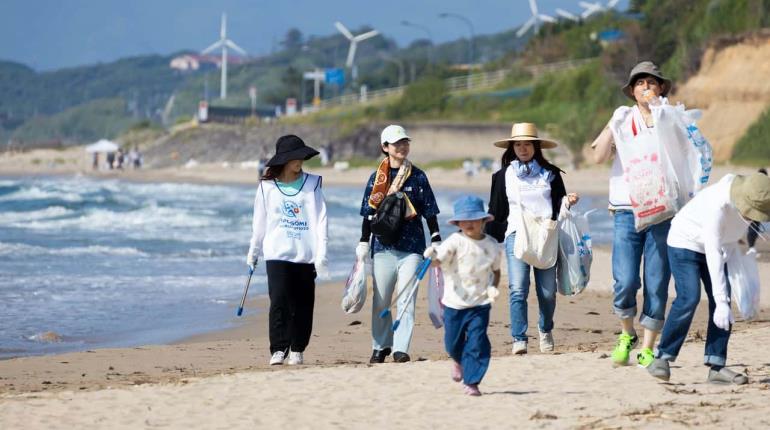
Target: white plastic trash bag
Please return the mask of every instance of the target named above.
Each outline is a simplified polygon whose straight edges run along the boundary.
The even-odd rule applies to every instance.
[[[558,229],[558,236],[559,248],[557,262],[557,289],[559,293],[566,296],[577,295],[585,289],[590,279],[590,272],[592,261],[592,243],[587,220],[587,216],[592,210],[581,216],[574,215],[566,206],[566,196],[560,211]]]
[[[348,277],[342,299],[341,304],[342,310],[349,314],[359,312],[362,308],[365,302],[367,294],[367,280],[368,264],[362,261],[357,259]]]
[[[756,252],[752,251],[745,253],[736,247],[728,251],[728,256],[726,261],[728,278],[732,293],[733,298],[736,303],[741,314],[745,320],[750,320],[756,317],[760,308],[760,280],[756,256]]]
[[[664,103],[658,106],[651,107],[656,129],[662,141],[661,150],[665,157],[669,162],[669,169],[668,175],[674,180],[677,190],[678,206],[682,207],[698,192],[707,185],[712,167],[712,147],[700,132],[695,122],[700,116],[700,111],[694,110],[687,111],[682,103],[675,106]]]
[[[441,301],[443,297],[444,287],[443,273],[440,267],[431,267],[428,288],[428,307],[430,320],[436,329],[443,327],[444,304]]]

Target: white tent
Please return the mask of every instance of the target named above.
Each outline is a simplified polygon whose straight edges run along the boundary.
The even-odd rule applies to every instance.
[[[115,143],[106,139],[102,139],[97,142],[92,144],[85,147],[85,151],[89,153],[114,152],[118,150],[119,146]]]

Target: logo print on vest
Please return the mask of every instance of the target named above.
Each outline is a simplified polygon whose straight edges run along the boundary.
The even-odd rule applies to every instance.
[[[286,217],[293,218],[297,218],[300,212],[300,206],[293,201],[285,200],[283,203],[283,212]]]

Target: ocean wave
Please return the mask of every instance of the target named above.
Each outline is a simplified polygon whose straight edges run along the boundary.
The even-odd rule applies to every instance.
[[[46,255],[69,256],[92,255],[100,254],[103,255],[112,255],[146,257],[150,255],[133,247],[120,247],[98,246],[98,245],[83,247],[57,248],[49,248],[38,246],[16,243],[6,243],[0,242],[0,256],[14,256],[21,257]]]

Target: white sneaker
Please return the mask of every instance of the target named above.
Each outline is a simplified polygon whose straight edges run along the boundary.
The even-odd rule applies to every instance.
[[[515,355],[519,355],[526,354],[527,352],[527,341],[514,341],[512,349],[512,353]]]
[[[304,361],[303,360],[303,352],[297,352],[291,351],[289,352],[288,363],[290,365],[302,365]]]
[[[539,341],[540,351],[543,353],[550,352],[554,352],[554,342],[553,337],[551,332],[540,332],[540,337]]]
[[[284,351],[276,351],[272,356],[269,363],[271,365],[282,365],[285,359],[286,359],[286,355]]]

